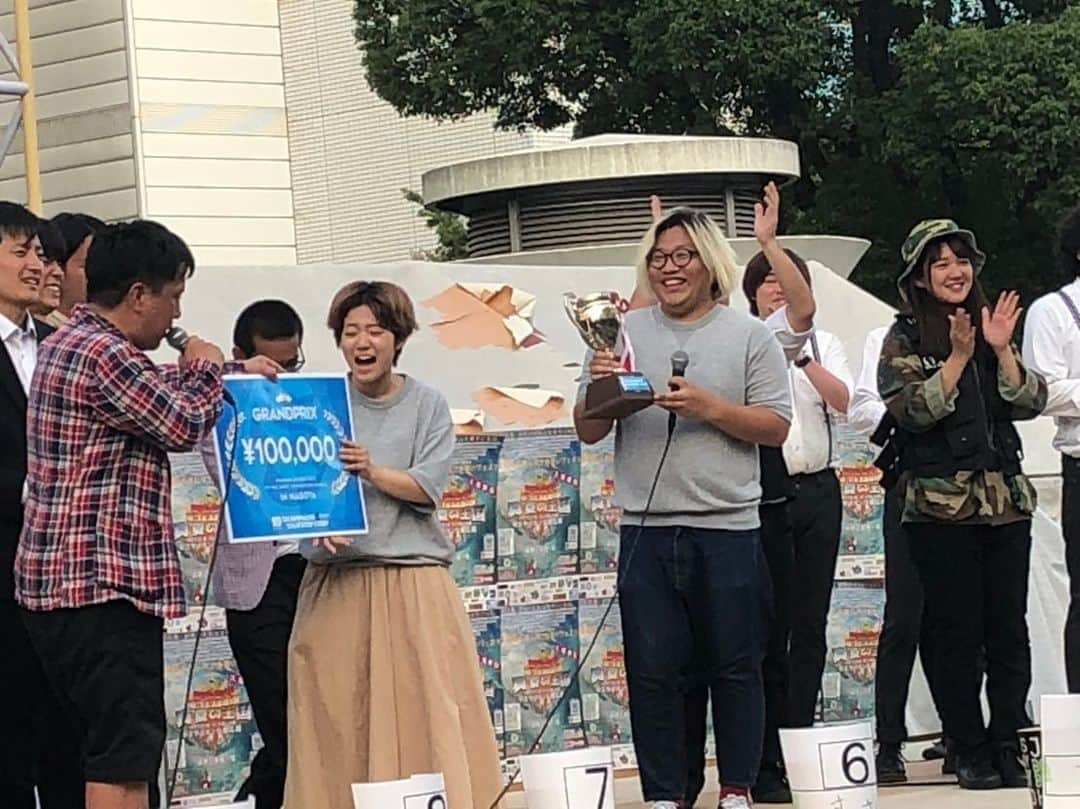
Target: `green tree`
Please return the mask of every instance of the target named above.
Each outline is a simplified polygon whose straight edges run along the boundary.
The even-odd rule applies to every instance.
[[[424,221],[427,227],[435,231],[437,246],[431,250],[419,251],[416,257],[431,261],[451,261],[463,259],[468,257],[466,224],[463,218],[453,213],[435,210],[427,207],[423,198],[418,192],[402,188],[401,193],[406,200],[418,206],[417,216]]]
[[[804,175],[786,192],[789,232],[822,231],[864,236],[875,243],[854,279],[891,301],[899,245],[910,226],[921,216],[954,216],[975,230],[990,255],[989,285],[1018,285],[1027,298],[1057,282],[1050,269],[1053,220],[1080,192],[1080,76],[1075,47],[1080,38],[1080,4],[1075,0],[609,0],[355,0],[356,37],[365,52],[368,81],[402,113],[452,119],[489,109],[500,126],[550,128],[573,122],[577,136],[609,131],[769,135],[799,143]]]

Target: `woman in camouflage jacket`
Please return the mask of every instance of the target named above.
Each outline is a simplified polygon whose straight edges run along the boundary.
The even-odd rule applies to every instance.
[[[1024,367],[1012,338],[1021,310],[1016,292],[1003,293],[991,309],[976,278],[985,261],[973,234],[949,220],[928,220],[914,227],[901,250],[905,267],[898,281],[904,307],[884,341],[878,375],[879,391],[898,427],[895,434],[902,478],[903,520],[908,526],[912,553],[922,580],[937,653],[935,659],[945,733],[956,741],[958,784],[969,789],[1025,786],[1027,780],[1018,758],[1017,730],[1028,723],[1025,700],[1032,680],[1026,610],[1034,489],[1021,470],[1021,443],[1012,422],[1036,417],[1046,404],[1047,385],[1038,374]],[[989,728],[984,722],[980,701],[983,653],[991,715]]]

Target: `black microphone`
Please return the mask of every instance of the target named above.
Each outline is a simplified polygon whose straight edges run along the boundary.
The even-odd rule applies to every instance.
[[[164,338],[168,345],[182,354],[190,340],[190,334],[180,326],[173,326],[165,333]],[[223,399],[235,408],[235,399],[227,389],[223,387],[222,392]]]
[[[685,372],[689,364],[690,359],[686,352],[680,350],[673,353],[671,357],[672,369],[672,377],[685,377]],[[670,411],[668,422],[668,434],[669,438],[673,433],[676,422],[676,414]]]

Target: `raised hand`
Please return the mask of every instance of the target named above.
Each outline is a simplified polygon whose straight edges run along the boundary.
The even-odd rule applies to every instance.
[[[954,314],[948,315],[950,326],[950,338],[953,354],[966,363],[974,355],[975,343],[975,329],[966,310],[958,307]]]
[[[662,217],[662,206],[660,197],[656,195],[650,195],[650,208],[652,220],[654,223],[659,221]]]
[[[982,311],[982,328],[983,336],[987,343],[997,352],[1005,351],[1010,346],[1015,329],[1023,309],[1019,305],[1019,295],[1014,291],[1000,293],[992,313],[988,307],[984,307]]]
[[[754,235],[760,245],[764,246],[776,238],[778,228],[780,204],[780,193],[775,183],[770,181],[763,190],[764,201],[755,203]]]

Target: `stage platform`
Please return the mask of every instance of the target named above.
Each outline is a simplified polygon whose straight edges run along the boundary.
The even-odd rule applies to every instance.
[[[940,775],[940,762],[920,762],[909,763],[908,770],[912,783],[902,786],[888,786],[879,788],[879,809],[1031,809],[1030,795],[1027,790],[996,790],[984,792],[960,790],[949,777]],[[637,777],[629,775],[616,778],[616,798],[619,809],[647,809],[647,804],[642,803]],[[697,802],[697,809],[716,809],[718,803],[715,780],[715,770],[706,792]],[[508,796],[507,809],[525,809],[524,794],[515,793]],[[782,807],[786,805],[768,805]]]

